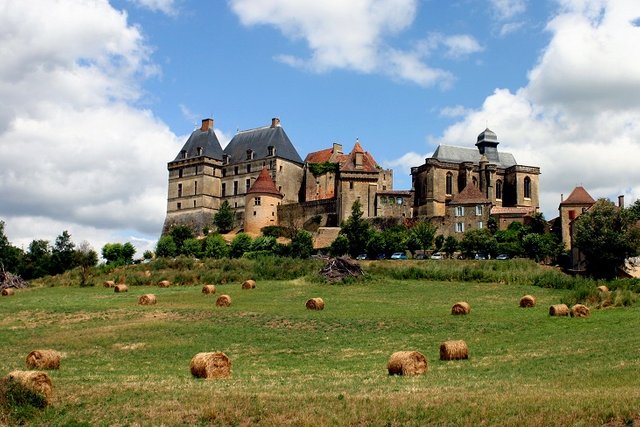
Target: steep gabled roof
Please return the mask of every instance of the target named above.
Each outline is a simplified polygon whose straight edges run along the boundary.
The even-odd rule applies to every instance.
[[[477,149],[443,145],[439,145],[431,157],[431,158],[446,162],[460,163],[465,162],[471,162],[475,164],[478,164],[482,156]],[[498,167],[507,168],[518,164],[511,153],[497,152],[499,161],[496,163]]]
[[[567,198],[567,199],[561,202],[560,205],[581,205],[585,204],[591,205],[595,203],[595,201],[589,194],[582,186],[577,186],[571,193]]]
[[[277,188],[269,173],[267,168],[263,168],[260,173],[258,177],[254,182],[250,189],[248,190],[247,194],[268,194],[278,196],[282,198],[283,196]]]
[[[210,157],[215,159],[222,160],[223,156],[223,151],[219,142],[212,128],[205,131],[198,129],[194,130],[174,160],[175,161],[202,156]],[[198,148],[201,148],[201,154],[198,154]],[[186,157],[182,154],[186,152]]]
[[[474,204],[486,204],[491,202],[475,185],[471,184],[466,186],[462,191],[453,197],[449,204],[451,205]]]
[[[326,149],[310,153],[306,156],[305,161],[307,163],[322,163],[330,161],[333,154],[333,148]]]
[[[303,163],[301,158],[290,140],[284,130],[281,126],[269,126],[265,127],[243,131],[236,134],[224,150],[224,154],[228,154],[230,163],[237,163],[246,161],[247,151],[251,149],[254,153],[254,160],[260,159],[268,157],[268,147],[274,147],[274,156],[301,164]]]
[[[353,149],[350,153],[339,157],[340,171],[353,171],[376,172],[379,170],[377,163],[370,153],[363,150],[363,149],[359,142],[356,142]],[[356,170],[356,153],[362,153],[362,168]]]

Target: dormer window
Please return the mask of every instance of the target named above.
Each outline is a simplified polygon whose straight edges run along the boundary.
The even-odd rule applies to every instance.
[[[275,147],[273,146],[269,146],[267,147],[268,151],[268,156],[274,156],[275,154]]]
[[[254,151],[250,149],[246,151],[246,160],[253,160],[254,155]]]
[[[197,147],[197,156],[202,156],[203,152],[203,148],[201,147]]]
[[[230,160],[230,156],[228,154],[224,154],[223,157],[223,164],[229,164]]]
[[[186,150],[182,150],[180,154],[181,154],[181,159],[186,159],[187,157],[187,152]]]

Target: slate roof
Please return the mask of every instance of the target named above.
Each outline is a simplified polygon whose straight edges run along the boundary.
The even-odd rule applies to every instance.
[[[229,163],[237,163],[246,161],[247,150],[254,150],[254,160],[260,159],[268,157],[268,147],[273,146],[275,150],[275,156],[301,164],[304,163],[282,127],[278,126],[273,127],[269,126],[260,128],[243,131],[237,133],[225,148],[223,153],[230,156]]]
[[[446,162],[460,163],[465,162],[471,162],[475,164],[478,164],[482,156],[477,148],[467,148],[445,145],[439,145],[431,157],[431,158]],[[512,153],[498,152],[498,157],[499,161],[496,163],[498,167],[507,168],[518,164],[517,163]]]
[[[251,187],[247,192],[247,194],[269,194],[278,196],[283,198],[283,196],[277,188],[269,173],[267,168],[263,168],[260,173],[258,177],[254,182]]]
[[[183,150],[187,154],[186,159],[198,157],[198,147],[202,147],[202,152],[201,156],[204,156],[220,160],[223,158],[223,151],[219,142],[214,132],[213,128],[203,131],[199,129],[194,130],[174,160],[175,161],[183,160],[184,158],[182,154]]]
[[[586,204],[593,204],[596,202],[582,186],[577,186],[571,193],[567,198],[567,199],[561,202],[560,205],[570,205],[579,204],[577,205]]]
[[[490,203],[490,200],[474,185],[471,184],[466,186],[461,192],[455,195],[449,203],[451,205],[474,204],[485,204]]]

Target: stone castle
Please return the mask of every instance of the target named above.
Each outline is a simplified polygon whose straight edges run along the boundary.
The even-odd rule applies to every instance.
[[[393,171],[381,167],[357,140],[349,153],[337,142],[328,148],[308,154],[303,161],[277,117],[267,126],[238,132],[223,150],[215,134],[213,119],[204,119],[200,128],[194,130],[174,160],[169,162],[167,213],[163,229],[163,234],[176,224],[189,225],[197,235],[212,226],[212,219],[224,200],[235,210],[236,229],[257,235],[263,227],[273,225],[302,229],[312,223],[318,226],[335,227],[349,217],[353,203],[359,200],[365,217],[426,218],[436,225],[440,234],[453,235],[475,228],[484,228],[490,215],[497,216],[501,228],[514,221],[522,221],[539,208],[538,167],[518,165],[512,154],[499,152],[496,134],[487,129],[478,136],[476,149],[441,145],[423,165],[411,168],[413,189],[401,191],[393,191]]]

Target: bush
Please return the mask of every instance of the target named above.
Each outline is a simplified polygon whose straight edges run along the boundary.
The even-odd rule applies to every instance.
[[[242,257],[244,253],[250,250],[252,241],[251,237],[245,233],[241,232],[242,233],[237,234],[233,240],[231,244],[230,253],[231,258],[237,258]]]

